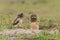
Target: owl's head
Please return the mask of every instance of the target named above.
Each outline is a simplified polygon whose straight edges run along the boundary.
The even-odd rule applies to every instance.
[[[19,18],[23,18],[23,13],[20,13],[16,16]]]
[[[31,20],[31,22],[36,22],[37,21],[37,17],[36,14],[31,14],[31,18],[30,16]]]

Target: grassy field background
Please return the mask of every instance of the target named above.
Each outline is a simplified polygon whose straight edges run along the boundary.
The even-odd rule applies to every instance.
[[[54,21],[56,23],[54,24],[59,23],[60,23],[60,17],[59,19],[60,15],[60,4],[59,0],[0,0],[0,25],[3,26],[9,26],[15,18],[19,12],[23,12],[26,18],[27,19],[28,19],[30,14],[28,13],[31,12],[36,13],[38,17],[38,21],[42,20],[40,19],[45,19],[49,20],[50,19]]]
[[[9,28],[11,29],[12,25],[12,22],[15,18],[19,12],[23,12],[25,16],[25,19],[28,20],[30,15],[29,13],[31,12],[36,14],[38,18],[38,21],[39,25],[46,26],[52,25],[52,23],[55,25],[60,25],[60,0],[0,0],[0,30],[3,30]],[[26,21],[24,25],[25,27],[29,27],[28,21]],[[41,23],[40,20],[47,20],[45,22]],[[49,22],[49,20],[52,20],[52,22]],[[43,40],[42,38],[41,40]],[[48,40],[47,38],[46,40]],[[49,23],[49,24],[48,25],[48,23]],[[59,28],[60,30],[60,27]],[[44,35],[44,37],[45,37],[45,36]],[[2,39],[1,38],[1,40],[2,40]],[[59,40],[59,39],[58,38],[58,40]]]

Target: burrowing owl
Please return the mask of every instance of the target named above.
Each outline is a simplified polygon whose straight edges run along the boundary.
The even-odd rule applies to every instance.
[[[39,27],[37,23],[37,18],[36,14],[31,14],[30,18],[31,20],[31,29],[39,29]]]
[[[13,25],[16,27],[22,27],[23,19],[23,13],[19,13],[21,14],[18,14],[16,19],[13,21]]]

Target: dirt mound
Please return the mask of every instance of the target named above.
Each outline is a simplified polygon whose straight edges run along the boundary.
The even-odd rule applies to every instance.
[[[24,34],[31,35],[37,34],[43,31],[41,30],[34,30],[26,29],[28,30],[22,29],[17,29],[9,30],[7,29],[2,31],[1,30],[0,35],[11,36],[17,36],[21,34],[22,35]]]

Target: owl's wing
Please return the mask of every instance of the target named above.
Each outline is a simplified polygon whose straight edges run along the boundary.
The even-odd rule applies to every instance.
[[[13,22],[13,25],[17,25],[19,23],[19,19],[16,18]]]

